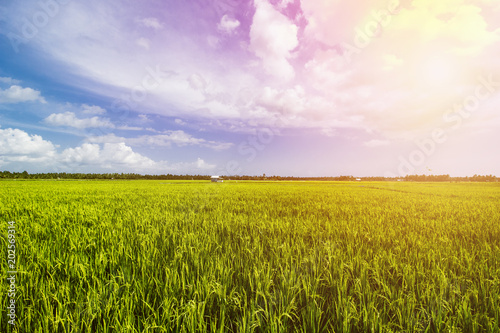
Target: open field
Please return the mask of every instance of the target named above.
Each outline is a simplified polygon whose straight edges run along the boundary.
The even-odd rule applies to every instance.
[[[223,183],[158,181],[1,181],[0,185],[1,247],[1,305],[0,332],[12,331],[7,322],[7,221],[15,221],[17,272],[16,313],[19,332],[307,332],[500,332],[500,183],[494,183],[272,182],[227,182]]]

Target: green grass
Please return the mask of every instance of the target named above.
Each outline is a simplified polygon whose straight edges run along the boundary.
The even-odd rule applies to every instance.
[[[0,245],[2,249],[0,332],[14,331],[7,322],[7,221],[15,221],[18,270],[16,314],[18,332],[419,332],[500,332],[500,184],[456,183],[315,182],[227,182],[223,183],[155,181],[0,181]]]

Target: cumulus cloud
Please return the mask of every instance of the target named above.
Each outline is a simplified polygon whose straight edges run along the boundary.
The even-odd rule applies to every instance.
[[[107,168],[114,168],[122,166],[139,169],[150,168],[156,165],[154,161],[133,151],[131,147],[125,145],[122,141],[121,143],[105,143],[102,147],[97,144],[85,143],[78,147],[65,149],[61,154],[61,161],[64,163],[72,164],[80,166],[85,165],[92,165],[103,166]]]
[[[224,15],[218,25],[218,29],[223,32],[229,34],[233,33],[240,25],[240,22],[236,19],[232,18],[227,15]]]
[[[0,89],[0,103],[13,104],[23,102],[34,101],[38,101],[42,103],[47,103],[42,96],[41,98],[40,92],[31,88],[24,88],[20,86],[16,85],[12,85],[12,86],[4,90]]]
[[[282,90],[275,89],[268,86],[264,88],[262,93],[257,103],[269,109],[283,113],[292,113],[294,114],[306,111],[306,107],[307,99],[305,92],[302,86],[298,85],[293,88]]]
[[[297,37],[298,27],[288,20],[289,19],[274,8],[270,3],[265,0],[255,0],[256,9],[250,31],[250,50],[254,52],[256,56],[262,60],[263,66],[267,73],[284,80],[291,80],[295,75],[295,71],[288,61],[291,56],[291,51],[298,46],[298,41]]]
[[[200,158],[193,162],[186,162],[170,163],[166,161],[155,161],[136,152],[129,146],[122,142],[108,142],[103,144],[89,143],[85,143],[78,147],[65,149],[58,157],[60,164],[64,166],[69,167],[73,170],[86,170],[100,168],[100,169],[117,170],[154,173],[160,174],[169,172],[186,173],[192,173],[205,172],[215,168],[216,166],[206,162]]]
[[[0,164],[4,167],[20,167],[30,170],[34,169],[38,172],[44,172],[52,170],[66,170],[70,172],[95,172],[101,170],[112,170],[118,172],[142,172],[163,173],[167,172],[196,173],[214,169],[215,165],[208,163],[200,158],[192,162],[186,162],[170,163],[166,161],[155,161],[135,151],[118,137],[108,136],[108,142],[96,143],[84,143],[79,146],[65,149],[59,153],[56,145],[38,135],[31,135],[24,131],[17,129],[0,129]]]
[[[82,146],[74,148],[70,148],[66,149],[62,152],[61,157],[62,162],[68,163],[89,164],[95,164],[100,162],[100,146],[96,144],[83,144]]]
[[[52,114],[45,118],[44,122],[50,125],[55,126],[64,126],[78,128],[78,129],[103,127],[110,128],[114,128],[114,126],[109,119],[99,117],[95,116],[90,118],[86,118],[80,119],[76,117],[75,113],[71,112],[66,112],[64,113]]]
[[[203,159],[199,158],[198,158],[196,162],[195,161],[197,169],[203,170],[207,170],[214,169],[215,167],[215,165],[207,163]]]
[[[0,155],[8,156],[12,157],[25,155],[28,158],[41,158],[39,157],[52,158],[55,154],[56,147],[50,142],[45,140],[39,135],[30,135],[22,130],[16,129],[8,128],[6,129],[0,129]]]

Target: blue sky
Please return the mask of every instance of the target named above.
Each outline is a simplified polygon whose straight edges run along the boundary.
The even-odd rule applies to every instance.
[[[29,0],[24,2],[4,1],[0,8],[0,170],[38,172],[129,172],[159,174],[229,174],[316,176],[403,176],[407,174],[449,174],[459,176],[478,174],[500,174],[500,158],[495,149],[500,137],[500,61],[500,2],[486,0],[433,2],[429,0],[334,2],[312,0],[198,1],[115,1]]]

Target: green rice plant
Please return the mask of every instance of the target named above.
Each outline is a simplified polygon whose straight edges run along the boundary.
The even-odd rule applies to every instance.
[[[0,245],[6,259],[7,240],[6,221],[16,221],[17,290],[16,299],[17,332],[403,332],[499,332],[500,306],[500,212],[498,208],[500,188],[497,184],[459,183],[253,182],[229,182],[214,184],[207,182],[113,181],[1,181],[0,185],[1,217]],[[0,332],[16,332],[6,321],[7,286],[1,285]],[[5,281],[7,268],[3,259],[0,274]]]

